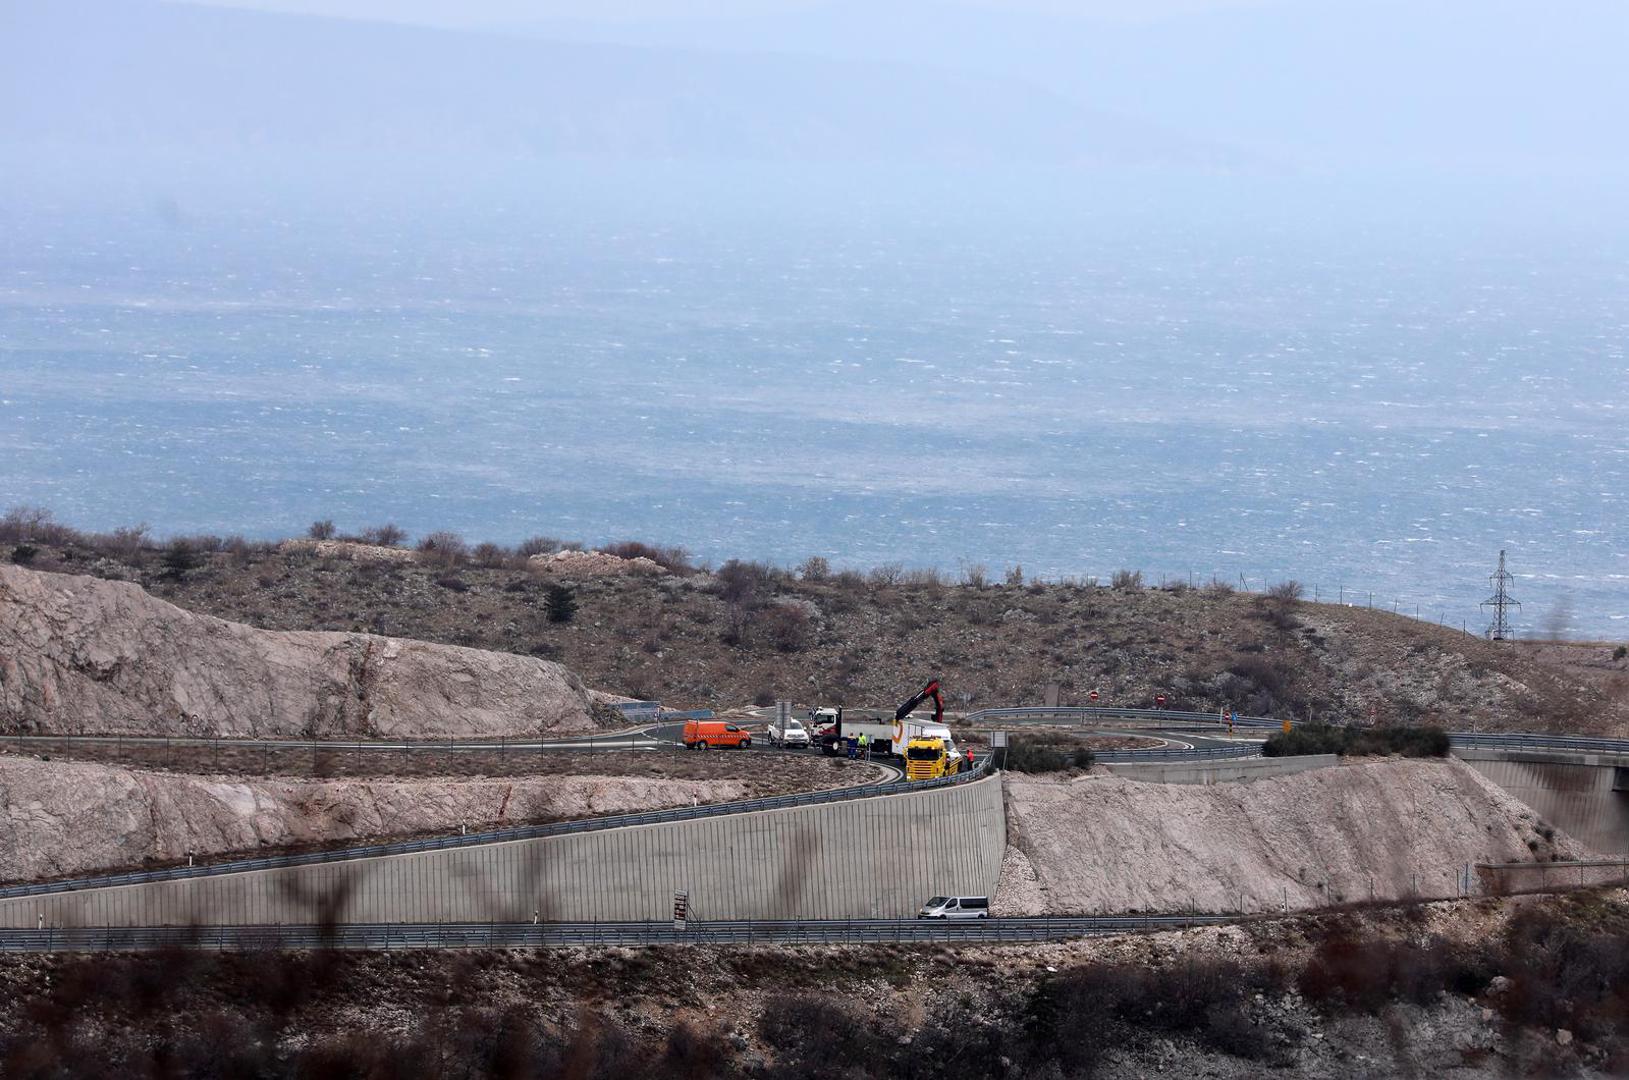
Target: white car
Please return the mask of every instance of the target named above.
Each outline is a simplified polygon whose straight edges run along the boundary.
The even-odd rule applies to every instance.
[[[783,729],[778,721],[772,721],[768,728],[768,735],[771,745],[793,748],[807,748],[811,741],[809,733],[798,719],[788,718]]]

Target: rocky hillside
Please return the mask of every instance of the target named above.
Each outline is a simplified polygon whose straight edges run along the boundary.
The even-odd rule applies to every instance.
[[[27,881],[179,861],[190,852],[202,857],[230,853],[251,855],[292,848],[477,829],[734,800],[766,794],[861,782],[852,773],[812,760],[802,776],[768,785],[752,775],[695,779],[663,774],[663,759],[645,761],[644,775],[553,774],[475,779],[356,780],[201,776],[0,755],[0,882]]]
[[[1381,761],[1341,765],[1271,779],[1211,786],[1147,783],[1107,776],[1056,779],[1007,774],[1009,848],[996,907],[1006,914],[1084,914],[1195,909],[1256,912],[1306,909],[1356,901],[1455,897],[1459,872],[1466,863],[1579,857],[1581,846],[1538,820],[1533,812],[1454,759]]]
[[[892,707],[932,675],[942,676],[953,708],[1040,702],[1047,682],[1059,682],[1065,703],[1083,703],[1093,688],[1105,703],[1148,705],[1162,692],[1173,706],[1209,710],[1231,705],[1262,714],[1434,722],[1460,727],[1629,732],[1629,659],[1608,652],[1590,669],[1551,663],[1546,655],[1379,610],[1204,589],[1047,583],[954,585],[885,568],[870,575],[780,572],[752,564],[728,564],[715,573],[565,577],[513,559],[469,557],[370,559],[348,557],[345,543],[317,550],[239,544],[176,561],[169,552],[79,544],[36,544],[35,567],[131,580],[187,609],[268,629],[367,632],[530,655],[565,663],[596,687],[684,706],[725,706],[789,696],[797,701]],[[548,599],[568,588],[572,604],[551,608]]]
[[[0,565],[0,730],[63,733],[109,732],[252,736],[333,736],[371,734],[407,737],[583,732],[596,727],[589,693],[575,674],[549,660],[352,632],[272,632],[177,608],[132,584]]]

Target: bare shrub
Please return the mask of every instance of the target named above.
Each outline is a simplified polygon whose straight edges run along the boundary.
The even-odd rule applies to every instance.
[[[873,568],[867,576],[869,584],[876,586],[892,586],[898,584],[902,577],[904,570],[903,565],[897,562],[891,562],[879,565]]]
[[[361,542],[378,546],[395,547],[403,543],[408,536],[405,531],[391,522],[363,529],[360,535]]]
[[[529,538],[521,542],[516,549],[517,555],[524,558],[529,558],[535,555],[546,554],[553,554],[563,549],[566,545],[559,539],[552,537],[537,535]]]
[[[480,566],[487,568],[500,568],[508,564],[512,554],[506,547],[490,542],[482,542],[473,549],[472,556],[475,562]]]
[[[761,617],[766,632],[773,646],[779,651],[787,653],[799,652],[808,646],[812,631],[812,619],[802,608],[788,604],[782,604],[768,608]]]
[[[1302,625],[1294,614],[1296,602],[1292,600],[1285,600],[1273,595],[1266,595],[1255,598],[1253,614],[1274,628],[1282,632],[1288,632],[1297,629]]]
[[[193,534],[174,537],[172,541],[181,540],[197,552],[210,554],[224,552],[227,548],[228,541],[223,537],[213,534]]]
[[[884,1072],[876,1068],[883,1054],[883,1048],[866,1017],[857,1013],[848,1003],[815,993],[808,993],[802,996],[782,995],[767,999],[759,1024],[760,1036],[782,1059],[804,1065],[807,1070],[793,1075],[810,1076],[858,1075]],[[786,1023],[786,1017],[797,1017],[797,1023]]]
[[[1143,588],[1143,577],[1140,571],[1121,569],[1114,572],[1111,579],[1111,587],[1118,590],[1137,590]]]
[[[911,587],[935,590],[942,588],[944,583],[942,574],[937,567],[911,569],[905,572],[902,578],[902,583]]]
[[[970,587],[977,589],[985,589],[987,582],[987,569],[983,564],[975,563],[965,565],[963,569],[963,583]]]
[[[638,541],[622,541],[601,548],[604,552],[624,559],[645,558],[655,562],[671,572],[681,574],[691,573],[695,571],[688,551],[682,547],[653,545]]]
[[[803,580],[815,582],[826,580],[830,574],[830,566],[827,559],[818,555],[812,555],[803,562],[799,569],[799,574]]]
[[[753,603],[772,588],[776,575],[774,569],[766,564],[733,559],[725,563],[715,574],[715,588],[719,596],[728,604],[745,605]]]
[[[336,525],[330,518],[315,521],[307,528],[307,536],[314,540],[329,540],[334,538],[336,534]]]
[[[468,557],[468,545],[457,533],[446,531],[436,531],[425,536],[416,547],[421,560],[435,565],[446,566],[460,566]]]
[[[0,542],[63,545],[79,539],[79,533],[70,527],[56,522],[52,513],[47,508],[36,506],[17,506],[9,509],[0,520]]]
[[[119,527],[105,534],[96,534],[88,538],[90,545],[97,550],[113,557],[129,561],[138,560],[150,541],[149,527],[144,523],[131,526]]]
[[[1271,586],[1266,593],[1269,598],[1282,604],[1291,605],[1299,601],[1304,593],[1304,588],[1300,582],[1293,580],[1286,580]]]
[[[1260,654],[1238,656],[1228,668],[1229,673],[1244,681],[1249,689],[1263,692],[1276,699],[1286,691],[1291,675],[1281,664]]]
[[[839,572],[834,576],[833,581],[842,590],[853,593],[858,593],[866,587],[866,577],[857,570],[844,570]]]
[[[1023,569],[1021,565],[1015,565],[1007,571],[1005,578],[1005,583],[1008,587],[1017,588],[1023,587],[1025,583],[1025,578]]]
[[[727,1075],[731,1054],[729,1044],[720,1032],[699,1029],[682,1020],[669,1030],[666,1046],[661,1061],[663,1071],[679,1080],[706,1080]]]

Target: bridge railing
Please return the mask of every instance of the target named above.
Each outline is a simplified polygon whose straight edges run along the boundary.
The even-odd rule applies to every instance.
[[[1573,736],[1538,733],[1473,733],[1457,732],[1450,735],[1450,745],[1469,748],[1594,751],[1629,755],[1629,739],[1587,736]]]

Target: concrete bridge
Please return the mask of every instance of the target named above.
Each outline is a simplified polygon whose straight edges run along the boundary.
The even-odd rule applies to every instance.
[[[1618,750],[1539,748],[1528,746],[1462,745],[1457,737],[1452,754],[1537,812],[1544,820],[1566,832],[1598,854],[1618,854],[1629,852],[1629,748]]]

